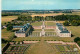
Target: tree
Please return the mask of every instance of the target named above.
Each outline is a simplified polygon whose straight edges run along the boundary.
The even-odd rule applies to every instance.
[[[1,41],[2,39],[2,43],[4,43],[8,42],[8,41],[2,38]]]
[[[12,25],[8,25],[7,29],[8,31],[13,29],[13,26]]]
[[[27,14],[23,14],[17,17],[19,18],[16,20],[25,21],[32,21],[32,19],[31,15]]]
[[[70,23],[67,21],[66,21],[62,24],[65,26],[69,26]]]
[[[8,23],[5,22],[4,24],[6,25]]]
[[[80,38],[78,37],[74,39],[74,42],[76,42],[80,41]]]
[[[71,23],[72,26],[78,26],[78,22],[75,20],[74,19]]]

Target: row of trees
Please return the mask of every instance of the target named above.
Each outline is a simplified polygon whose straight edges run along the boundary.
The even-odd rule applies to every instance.
[[[17,20],[19,20],[24,21],[22,20],[27,21],[32,21],[30,20],[38,21],[45,20],[49,21],[50,19],[50,21],[54,20],[58,21],[62,20],[60,21],[64,20],[62,21],[67,20],[71,22],[74,20],[80,20],[80,16],[78,15],[64,15],[52,16],[48,16],[44,17],[40,16],[36,16],[32,18],[31,15],[20,15]]]
[[[16,20],[25,21],[31,21],[32,19],[33,18],[29,15],[27,16],[23,15],[18,16],[18,19]]]
[[[70,22],[69,21],[65,21],[63,24],[66,26],[72,25],[73,26],[79,26],[80,24],[80,20],[74,20]]]
[[[66,20],[71,21],[76,20],[80,20],[80,16],[78,15],[57,15],[59,16],[55,16],[54,19],[58,21],[58,20],[60,21],[64,20],[62,21]]]

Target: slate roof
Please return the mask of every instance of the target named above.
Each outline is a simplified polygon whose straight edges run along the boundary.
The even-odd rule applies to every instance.
[[[25,31],[29,28],[30,24],[28,23],[23,26],[18,26],[22,28],[18,31],[15,32],[18,33],[25,33]]]
[[[65,28],[64,28],[62,24],[58,23],[55,24],[59,27],[58,28],[61,32],[59,33],[71,33]]]
[[[13,26],[13,28],[22,28],[24,26]]]

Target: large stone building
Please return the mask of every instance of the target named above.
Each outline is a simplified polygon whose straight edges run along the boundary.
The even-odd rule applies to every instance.
[[[23,26],[13,26],[13,28],[17,29],[21,29],[19,31],[15,31],[15,36],[20,37],[24,37],[28,36],[29,32],[30,32],[31,26],[28,22],[27,24],[26,24]]]
[[[71,32],[68,31],[62,24],[58,23],[56,23],[56,31],[58,36],[61,37],[71,37]]]

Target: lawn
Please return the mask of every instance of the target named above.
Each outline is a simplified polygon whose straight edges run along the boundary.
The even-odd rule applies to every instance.
[[[54,40],[57,41],[61,41],[59,40],[64,41],[73,41],[73,38],[65,37],[22,37],[24,38],[19,37],[14,39],[13,40],[13,41],[17,41],[30,40],[30,41],[33,40],[31,41],[36,40],[43,40],[41,39],[51,41],[53,40],[54,42]]]
[[[48,26],[53,26],[57,24],[53,21],[45,21],[45,25]]]
[[[8,43],[3,43],[1,44],[2,48]]]
[[[7,40],[9,40],[11,36],[12,38],[14,36],[14,32],[8,31],[6,29],[2,29],[2,33],[1,31],[2,35],[1,37]]]
[[[13,20],[18,18],[18,16],[5,16],[1,18],[2,23],[1,21],[1,23],[4,24],[5,22],[9,22]]]
[[[29,41],[34,40],[41,40],[41,38],[39,37],[19,37],[12,40],[14,41],[18,41],[29,40]]]
[[[80,26],[66,26],[67,29],[72,32],[73,37],[80,37]]]
[[[47,43],[43,41],[41,41],[39,42],[34,44],[30,46],[31,47],[27,50],[26,50],[25,54],[55,54],[56,52],[54,48],[53,48]]]
[[[42,22],[35,22],[30,24],[33,26],[41,26],[42,24]]]
[[[34,31],[43,31],[40,29],[34,29]]]
[[[46,29],[43,31],[54,31],[54,29]]]

